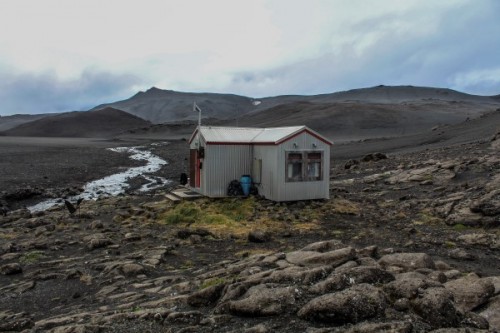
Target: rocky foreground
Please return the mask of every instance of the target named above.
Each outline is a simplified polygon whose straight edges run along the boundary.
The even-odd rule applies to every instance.
[[[1,331],[103,332],[144,331],[187,332],[469,332],[492,332],[500,327],[500,276],[482,278],[475,274],[460,272],[442,261],[435,261],[426,253],[395,253],[390,249],[379,249],[375,246],[355,249],[337,240],[316,242],[296,251],[252,255],[239,260],[228,260],[194,269],[192,263],[184,263],[184,268],[167,271],[161,263],[172,262],[174,246],[164,245],[121,254],[121,250],[145,237],[137,234],[124,234],[118,244],[110,229],[95,221],[88,225],[89,236],[66,243],[62,242],[19,244],[40,250],[21,254],[9,243],[11,253],[2,255],[3,264],[0,271],[11,279],[2,289]],[[71,246],[71,242],[82,244],[79,255],[41,260],[35,265],[36,256],[45,256],[41,250],[56,251],[58,247]],[[40,219],[30,219],[40,225],[31,230],[33,234],[40,234],[42,229],[57,231],[48,224],[43,226]],[[202,236],[192,233],[189,237],[191,243],[200,242]]]
[[[82,203],[80,210],[71,215],[62,207],[34,214],[22,208],[0,216],[0,331],[51,332],[440,332],[495,332],[500,330],[500,156],[500,134],[490,140],[458,146],[398,155],[370,154],[359,160],[335,162],[332,172],[332,196],[330,200],[279,204],[258,198],[213,200],[205,198],[173,205],[160,195],[153,197],[126,196]]]

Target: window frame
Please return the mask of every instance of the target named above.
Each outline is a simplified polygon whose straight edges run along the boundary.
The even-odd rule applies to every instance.
[[[319,150],[285,150],[285,182],[288,183],[316,182],[323,181],[324,179],[323,175],[324,161],[324,150]],[[290,163],[297,163],[290,159],[290,155],[294,155],[299,153],[301,156],[300,163],[301,167],[301,173],[300,177],[294,176],[290,177]],[[311,164],[316,164],[319,163],[319,176],[310,176],[309,173]],[[319,154],[320,158],[310,158],[309,154]]]

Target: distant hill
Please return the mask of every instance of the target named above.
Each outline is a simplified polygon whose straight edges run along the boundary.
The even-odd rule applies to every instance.
[[[91,110],[97,110],[106,107],[114,107],[155,123],[173,122],[187,120],[197,120],[198,113],[192,111],[193,102],[197,103],[203,111],[201,115],[205,118],[212,118],[222,120],[229,120],[256,114],[263,111],[279,106],[290,105],[294,109],[293,104],[299,102],[307,102],[317,104],[345,103],[358,104],[380,104],[379,108],[384,108],[384,105],[393,105],[410,104],[427,109],[428,105],[436,102],[469,103],[469,106],[481,105],[480,109],[490,109],[492,105],[498,105],[500,100],[490,97],[471,95],[448,89],[424,87],[404,86],[378,86],[333,93],[309,96],[293,95],[287,95],[255,99],[242,96],[227,94],[197,93],[188,93],[152,88],[145,92],[141,92],[126,100],[100,105]]]
[[[375,87],[356,89],[328,94],[314,96],[314,102],[338,102],[342,101],[355,102],[364,102],[385,104],[389,104],[422,101],[422,102],[435,100],[446,101],[462,101],[484,103],[493,102],[491,97],[474,95],[467,94],[450,89],[442,88],[405,86],[387,86],[381,85]]]
[[[127,136],[159,138],[164,137],[184,137],[190,133],[196,125],[198,113],[193,111],[193,101],[202,109],[203,123],[208,124],[232,126],[273,126],[306,125],[337,141],[367,138],[401,136],[428,131],[437,126],[457,124],[467,119],[474,119],[480,115],[500,108],[500,95],[487,97],[467,94],[449,89],[426,87],[402,86],[377,86],[373,87],[310,96],[290,95],[269,97],[257,99],[229,94],[179,92],[154,88],[136,94],[128,99],[98,106],[87,112],[73,112],[36,120],[3,132],[6,135],[95,137],[106,136]]]
[[[432,100],[412,102],[388,104],[379,103],[347,102],[322,103],[316,102],[296,102],[280,105],[258,112],[245,115],[237,119],[237,126],[284,126],[304,124],[334,140],[347,140],[365,138],[398,136],[413,134],[424,131],[430,131],[434,126],[457,124],[468,118],[472,119],[484,113],[495,110],[500,104],[484,104],[472,102]],[[234,126],[236,121],[226,122],[225,124]]]
[[[5,135],[14,136],[29,136],[52,137],[110,137],[131,129],[151,126],[150,122],[123,111],[112,108],[106,108],[101,110],[80,112],[70,112],[44,118],[29,122],[3,132]]]
[[[46,117],[57,115],[59,113],[50,113],[48,114],[37,114],[33,115],[29,114],[18,114],[7,116],[0,116],[0,131],[4,131],[13,128],[22,124],[37,120]]]
[[[158,89],[153,87],[145,92],[140,92],[128,99],[121,101],[100,105],[91,110],[98,110],[107,107],[111,107],[119,109],[147,120],[156,123],[172,122],[186,120],[196,120],[198,117],[198,113],[193,111],[193,102],[196,102],[199,107],[203,110],[203,117],[213,117],[219,119],[225,119],[241,115],[254,109],[251,98],[236,95],[226,94],[204,93],[189,93]]]

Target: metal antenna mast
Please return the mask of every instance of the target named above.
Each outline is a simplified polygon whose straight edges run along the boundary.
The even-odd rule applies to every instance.
[[[201,110],[196,104],[196,102],[193,102],[193,111],[197,111],[199,115],[198,116],[198,149],[200,149],[201,143]]]

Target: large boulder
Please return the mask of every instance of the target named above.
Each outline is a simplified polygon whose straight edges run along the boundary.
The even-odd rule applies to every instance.
[[[105,247],[112,244],[113,242],[107,237],[103,234],[96,234],[85,237],[84,239],[87,243],[87,249],[92,250]]]
[[[142,265],[134,263],[127,263],[122,266],[121,265],[121,270],[125,276],[134,276],[145,273],[145,269]]]
[[[308,251],[325,252],[341,249],[346,247],[340,240],[332,239],[334,240],[321,241],[309,244],[300,250],[304,251]]]
[[[262,243],[267,242],[271,240],[271,236],[268,232],[259,230],[253,230],[249,232],[248,237],[248,241],[251,242],[258,243]]]
[[[295,283],[310,284],[325,278],[330,274],[333,269],[329,266],[321,266],[312,268],[296,266],[292,266],[279,270],[275,270],[268,276],[262,279],[266,283]]]
[[[360,284],[347,289],[334,293],[324,295],[313,299],[300,309],[298,316],[307,320],[315,320],[339,324],[356,323],[366,319],[382,315],[387,306],[385,295],[380,289],[368,284]]]
[[[470,210],[475,213],[480,213],[487,216],[495,216],[500,214],[500,189],[498,189],[488,193],[472,203],[470,207]]]
[[[12,275],[22,273],[22,268],[20,264],[18,263],[9,263],[11,264],[6,264],[0,267],[0,274],[5,275]]]
[[[197,307],[209,305],[215,303],[220,297],[225,286],[225,284],[221,283],[204,288],[192,294],[188,297],[187,302],[189,305]]]
[[[411,301],[411,305],[414,312],[415,312],[431,325],[435,328],[448,327],[455,327],[459,325],[461,318],[459,311],[455,308],[453,300],[453,294],[444,288],[429,288],[420,293],[417,298]]]
[[[380,284],[387,283],[394,280],[394,276],[390,273],[377,267],[367,266],[358,266],[360,267],[355,267],[344,269],[334,273],[325,280],[319,282],[311,287],[310,290],[315,293],[325,293],[343,289],[351,285],[364,283],[373,284]]]
[[[500,295],[490,299],[488,303],[486,305],[484,309],[479,314],[488,320],[490,326],[490,330],[494,332],[496,331],[500,333]]]
[[[424,268],[435,269],[435,265],[434,262],[430,256],[424,253],[397,253],[393,254],[389,254],[382,257],[378,262],[382,267],[396,266],[405,270],[406,271],[412,271],[417,269]]]
[[[444,285],[454,296],[456,307],[463,311],[470,311],[487,302],[491,296],[493,296],[495,289],[493,284],[490,279],[477,277],[474,273],[468,276],[447,282]]]
[[[286,259],[289,263],[301,266],[313,266],[330,265],[334,267],[338,266],[356,257],[356,251],[351,247],[347,247],[341,249],[320,253],[313,251],[297,251],[291,252],[286,255]]]
[[[392,300],[402,299],[400,298],[412,299],[418,296],[419,292],[430,287],[438,287],[442,285],[438,282],[419,277],[407,276],[409,277],[397,278],[396,280],[384,285],[384,290]]]
[[[251,288],[244,294],[242,299],[234,301],[230,301],[228,307],[230,312],[237,315],[250,316],[271,316],[296,311],[295,306],[296,300],[300,295],[300,290],[292,286],[288,287],[277,287],[273,285],[260,284]]]

